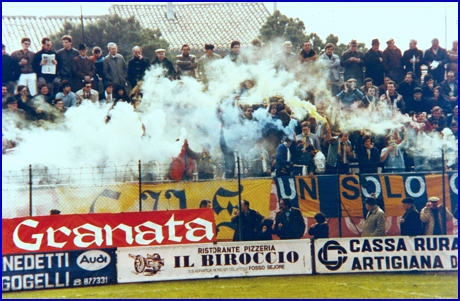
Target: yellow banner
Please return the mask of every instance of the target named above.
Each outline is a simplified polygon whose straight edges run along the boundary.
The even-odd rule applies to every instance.
[[[296,185],[299,207],[301,211],[303,216],[308,217],[314,217],[315,214],[321,211],[320,208],[318,178],[314,178],[312,179],[308,177],[296,177]]]
[[[226,181],[192,182],[179,182],[142,185],[142,211],[163,210],[170,210],[199,208],[200,202],[204,199],[210,200],[215,213],[216,224],[219,232],[217,238],[223,240],[232,240],[233,232],[231,221],[231,216],[238,206],[238,185],[236,180],[228,180]],[[96,212],[114,213],[119,212],[134,212],[139,211],[139,187],[137,183],[124,183],[126,184],[100,187],[80,187],[76,188],[66,187],[57,188],[58,207],[63,214],[87,213]],[[242,200],[250,201],[250,208],[256,210],[265,217],[269,217],[269,204],[272,179],[246,179],[241,181],[242,191]]]

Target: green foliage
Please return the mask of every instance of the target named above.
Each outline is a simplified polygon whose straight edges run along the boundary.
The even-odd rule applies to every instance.
[[[84,43],[90,48],[97,46],[101,47],[104,56],[108,53],[107,46],[108,42],[113,42],[117,44],[118,48],[118,53],[123,55],[127,61],[132,58],[132,48],[137,45],[142,47],[144,56],[148,57],[152,62],[155,58],[155,50],[161,48],[168,49],[169,45],[162,37],[160,31],[144,28],[135,20],[134,16],[124,19],[115,14],[101,17],[96,23],[84,23],[84,32],[85,38]],[[61,37],[67,34],[71,35],[73,39],[73,46],[78,49],[78,44],[83,42],[81,23],[74,23],[66,22],[61,31],[51,36],[52,41],[54,45],[61,45]],[[62,47],[56,46],[56,50]]]
[[[260,33],[259,38],[265,43],[276,38],[283,38],[283,40],[290,40],[293,44],[293,49],[300,49],[303,44],[306,40],[311,40],[313,49],[319,54],[324,50],[324,46],[328,43],[332,43],[335,48],[334,53],[340,56],[349,49],[348,42],[346,44],[342,43],[339,44],[339,37],[331,34],[327,37],[325,42],[314,32],[308,35],[305,32],[306,29],[303,21],[297,18],[295,19],[289,18],[285,15],[281,14],[278,10],[268,17],[266,23],[259,29]],[[366,48],[364,43],[358,43],[358,50],[359,50],[365,53],[368,49]]]
[[[265,43],[275,38],[281,38],[286,41],[288,40],[292,42],[293,46],[293,49],[299,49],[303,43],[308,37],[305,33],[305,27],[304,22],[297,18],[295,19],[289,18],[285,15],[283,15],[277,10],[272,15],[268,17],[266,23],[261,27],[260,32],[259,38]]]

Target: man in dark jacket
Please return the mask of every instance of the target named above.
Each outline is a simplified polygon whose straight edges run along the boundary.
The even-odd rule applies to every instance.
[[[432,47],[426,50],[424,56],[423,60],[424,64],[428,66],[428,73],[432,75],[435,81],[436,85],[438,85],[444,81],[444,77],[445,69],[444,65],[449,63],[449,58],[447,54],[447,51],[439,46],[439,40],[436,38],[432,40]]]
[[[87,49],[85,44],[80,44],[78,50],[79,52],[79,56],[75,57],[72,62],[72,69],[74,74],[76,78],[76,90],[80,90],[83,86],[85,81],[88,82],[92,82],[92,88],[96,88],[94,81],[94,76],[96,73],[96,68],[94,62],[87,55]]]
[[[404,72],[403,70],[401,61],[402,57],[401,50],[395,46],[395,43],[393,39],[389,39],[387,42],[387,48],[383,52],[383,63],[385,71],[386,76],[388,76],[392,78],[394,82],[399,85],[403,80],[404,76]]]
[[[306,226],[300,209],[293,207],[290,199],[281,199],[279,205],[281,210],[276,213],[275,226],[274,230],[276,235],[277,235],[282,239],[299,239],[303,237],[305,230]]]
[[[128,63],[128,71],[127,78],[130,84],[133,89],[141,79],[142,80],[144,76],[146,71],[151,65],[149,58],[143,57],[142,53],[142,49],[139,45],[132,48],[133,56],[134,56]]]
[[[363,66],[365,66],[364,59],[364,54],[356,49],[358,44],[356,40],[352,40],[350,43],[350,49],[343,54],[340,59],[340,65],[345,68],[344,75],[344,82],[353,77],[357,81],[356,86],[360,88],[363,84]]]
[[[383,84],[384,73],[383,62],[383,52],[378,49],[380,44],[378,39],[372,39],[372,48],[368,50],[364,56],[364,60],[366,69],[366,76],[373,80],[374,85],[379,86]]]
[[[21,70],[17,60],[7,54],[6,50],[6,46],[2,42],[2,83],[6,85],[10,95],[14,95],[15,91],[15,85],[17,80],[18,80],[21,73]]]
[[[406,236],[415,236],[423,234],[422,227],[422,223],[420,218],[420,214],[417,210],[414,205],[414,198],[406,198],[402,200],[403,207],[405,211],[400,221],[400,229],[401,235]]]
[[[418,87],[415,80],[415,73],[411,71],[409,71],[405,76],[403,84],[402,82],[397,89],[398,94],[402,96],[405,101],[411,99],[414,93],[414,89]]]
[[[235,233],[234,231],[233,241],[251,241],[256,239],[260,231],[261,231],[263,216],[258,212],[256,210],[250,209],[250,204],[248,200],[243,200],[240,205],[241,209],[241,212],[237,210],[233,215],[231,219],[232,223],[236,223]],[[241,224],[240,222],[240,217],[241,219]],[[240,225],[242,226],[240,230]],[[241,237],[239,236],[241,232]]]
[[[423,63],[423,52],[416,47],[417,43],[417,41],[413,39],[411,39],[409,45],[409,49],[405,51],[404,52],[402,59],[403,68],[404,68],[406,74],[411,71],[415,73],[415,80],[418,85],[420,84],[421,78],[421,67]],[[415,65],[415,70],[414,68]]]
[[[72,37],[69,35],[64,35],[61,39],[63,44],[63,48],[57,51],[58,57],[57,55],[58,67],[58,73],[61,81],[68,80],[72,85],[73,91],[77,91],[75,84],[75,78],[73,73],[72,64],[73,59],[79,55],[78,50],[72,47]]]
[[[377,173],[377,170],[380,163],[380,152],[374,145],[372,141],[372,137],[369,135],[363,135],[365,132],[361,132],[362,136],[359,137],[356,145],[355,151],[358,158],[360,174],[373,173]]]
[[[50,90],[50,94],[54,96],[58,92],[59,86],[59,80],[57,77],[57,72],[43,74],[42,66],[46,64],[46,55],[54,55],[55,59],[52,61],[54,65],[57,65],[57,56],[56,52],[52,48],[52,43],[49,37],[44,37],[41,41],[42,49],[36,53],[32,64],[34,71],[37,75],[38,85],[43,84],[47,84]]]
[[[161,65],[165,71],[163,75],[171,80],[176,79],[177,75],[176,71],[173,66],[173,63],[166,58],[165,51],[164,49],[158,49],[154,52],[156,52],[156,58],[152,65]]]

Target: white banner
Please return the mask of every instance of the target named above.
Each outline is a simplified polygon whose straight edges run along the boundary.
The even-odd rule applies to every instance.
[[[405,271],[417,270],[422,271],[451,271],[458,270],[458,238],[455,236],[429,236],[407,237],[397,237],[342,238],[334,239],[321,239],[315,241],[315,253],[316,272],[321,273],[335,273]]]
[[[224,277],[265,276],[274,275],[312,274],[310,240],[290,240],[288,241],[230,242],[214,244],[205,244],[145,247],[135,247],[117,248],[117,265],[118,283],[156,281]]]

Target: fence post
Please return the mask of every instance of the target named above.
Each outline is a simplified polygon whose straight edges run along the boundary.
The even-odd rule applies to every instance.
[[[338,220],[338,225],[339,237],[342,237],[342,204],[340,194],[340,186],[341,188],[340,179],[340,175],[339,170],[337,170],[338,174],[337,175],[338,184],[337,185],[338,192],[337,197],[338,195],[338,205],[339,209],[338,214],[339,215]]]
[[[447,234],[447,230],[446,209],[447,211],[446,204],[445,184],[445,174],[446,176],[445,170],[444,145],[442,147],[441,162],[442,160],[442,174],[441,172],[442,180],[442,203],[443,209],[441,212],[443,221],[442,222],[443,229],[442,234],[445,235]]]
[[[138,163],[138,173],[139,189],[139,212],[142,212],[142,197],[141,199],[142,187],[141,170],[141,160],[139,160]]]
[[[239,214],[238,225],[238,229],[239,241],[242,241],[242,221],[241,202],[241,184],[240,186],[241,180],[240,162],[240,158],[238,154],[237,159],[237,175],[238,179],[237,183],[238,187],[238,206]]]
[[[29,166],[29,216],[31,216],[33,215],[32,204],[32,168],[30,163]]]

